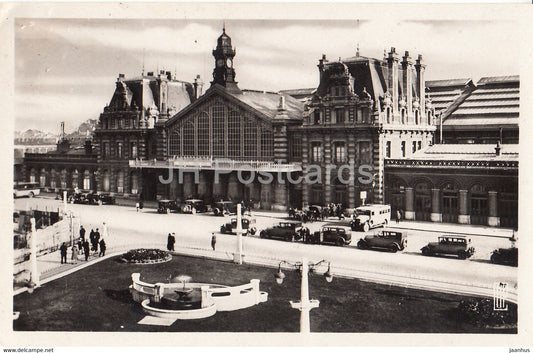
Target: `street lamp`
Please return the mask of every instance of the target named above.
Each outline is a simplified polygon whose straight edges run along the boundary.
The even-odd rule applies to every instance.
[[[313,270],[320,265],[324,263],[328,263],[328,270],[324,274],[325,279],[329,283],[334,279],[331,270],[331,265],[330,261],[322,260],[316,263],[308,263],[307,258],[302,258],[302,261],[294,264],[286,261],[279,262],[278,271],[274,276],[277,283],[281,285],[286,275],[281,271],[281,265],[285,263],[300,270],[301,274],[301,297],[300,302],[290,301],[291,307],[301,311],[300,322],[300,333],[310,333],[310,318],[309,313],[311,309],[319,306],[319,300],[310,300],[309,297],[308,274],[310,269]]]

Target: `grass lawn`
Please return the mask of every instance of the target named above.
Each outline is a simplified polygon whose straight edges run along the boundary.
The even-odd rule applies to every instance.
[[[44,285],[32,294],[24,293],[14,297],[14,311],[20,311],[20,318],[14,322],[14,331],[124,331],[205,332],[298,332],[300,311],[290,308],[289,300],[300,300],[300,281],[298,273],[285,271],[287,277],[282,285],[277,285],[273,276],[277,269],[248,265],[237,265],[233,263],[181,256],[174,256],[172,261],[163,264],[141,265],[122,263],[116,258],[106,260]],[[474,326],[465,322],[459,316],[457,308],[460,301],[468,297],[403,288],[364,282],[354,279],[334,278],[333,283],[327,283],[321,275],[310,275],[310,298],[320,300],[320,307],[311,311],[311,328],[312,332],[463,333],[516,333],[516,329],[499,330]],[[177,321],[170,327],[140,325],[136,323],[145,316],[139,304],[132,301],[128,288],[131,283],[131,275],[139,271],[143,280],[153,283],[167,281],[170,275],[187,274],[196,282],[236,285],[244,284],[255,278],[259,279],[261,290],[268,292],[268,301],[247,309],[230,312],[219,312],[209,318],[199,320]]]

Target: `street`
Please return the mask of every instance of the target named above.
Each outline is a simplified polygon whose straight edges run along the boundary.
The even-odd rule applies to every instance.
[[[469,286],[483,288],[488,294],[494,282],[505,282],[512,288],[517,288],[517,268],[489,263],[490,254],[495,248],[511,246],[507,237],[496,237],[472,236],[472,243],[476,250],[474,256],[467,260],[461,260],[454,257],[426,257],[421,255],[420,248],[432,241],[436,241],[439,232],[408,230],[408,246],[403,252],[394,253],[383,251],[356,249],[357,241],[364,236],[363,232],[353,231],[351,245],[343,248],[334,246],[306,244],[299,242],[294,243],[259,238],[259,231],[286,219],[286,213],[252,212],[258,231],[254,236],[243,237],[243,247],[246,261],[271,265],[276,264],[282,260],[296,262],[303,256],[315,262],[325,259],[332,263],[332,270],[335,274],[361,278],[373,281],[394,283],[415,286],[428,286],[429,281],[454,291],[461,291],[454,286]],[[230,221],[232,217],[216,217],[211,214],[158,214],[155,209],[145,209],[138,213],[134,207],[110,205],[94,206],[88,205],[68,204],[68,208],[74,212],[88,231],[99,228],[102,233],[103,222],[107,223],[108,233],[106,241],[110,250],[119,247],[137,246],[165,248],[168,232],[174,232],[176,236],[176,248],[210,249],[211,236],[214,231],[217,237],[216,253],[226,253],[229,260],[237,250],[237,236],[218,233],[221,225]],[[39,208],[56,209],[63,206],[60,201],[44,198],[15,198],[15,209]],[[315,222],[307,224],[311,232],[319,230],[325,222]],[[388,229],[395,229],[394,224]]]

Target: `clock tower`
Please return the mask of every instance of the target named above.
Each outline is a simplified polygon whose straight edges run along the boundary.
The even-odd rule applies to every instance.
[[[217,46],[212,53],[215,59],[215,67],[213,73],[213,80],[210,85],[218,84],[226,87],[226,89],[237,92],[241,92],[237,85],[235,78],[236,75],[233,66],[233,59],[237,51],[231,46],[231,39],[225,32],[225,28],[224,26],[222,35],[217,39]]]

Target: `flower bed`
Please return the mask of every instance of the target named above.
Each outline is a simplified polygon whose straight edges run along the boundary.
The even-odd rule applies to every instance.
[[[172,259],[172,255],[165,251],[157,249],[133,249],[122,255],[121,259],[123,262],[144,264],[161,263],[169,261]]]

